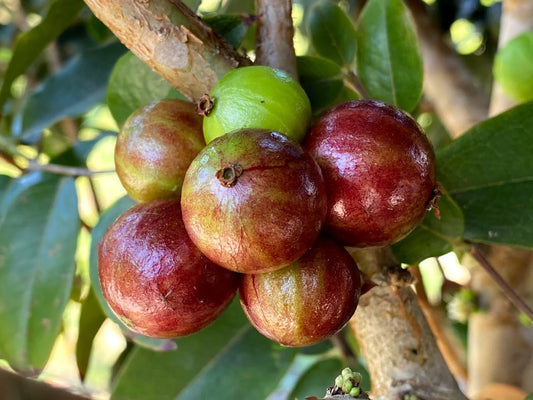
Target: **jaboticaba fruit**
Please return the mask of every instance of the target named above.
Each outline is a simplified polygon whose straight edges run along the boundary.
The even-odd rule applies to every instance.
[[[234,271],[245,273],[265,272],[283,267],[294,261],[310,248],[321,230],[325,218],[327,205],[325,185],[320,169],[311,156],[304,152],[299,144],[282,134],[266,130],[245,129],[231,132],[210,142],[197,156],[187,171],[183,185],[181,202],[184,222],[190,237],[203,253],[217,264]]]
[[[289,346],[307,346],[323,341],[341,329],[348,321],[355,311],[358,304],[361,287],[360,275],[356,264],[345,248],[325,236],[320,236],[313,247],[298,260],[289,266],[276,271],[262,274],[243,275],[239,291],[242,306],[251,323],[264,335],[277,342]]]
[[[138,204],[121,215],[107,230],[98,246],[98,258],[99,274],[103,295],[116,315],[132,330],[147,336],[166,338],[178,337],[194,333],[205,327],[217,318],[231,301],[237,289],[240,279],[239,275],[216,265],[202,254],[188,237],[182,222],[179,199],[163,199]]]
[[[285,72],[277,69],[265,66],[249,66],[235,69],[226,74],[214,87],[209,97],[213,107],[210,111],[204,107],[210,103],[202,102],[205,116],[203,126],[205,140],[208,144],[213,139],[231,131],[243,128],[261,128],[281,132],[299,142],[302,140],[307,130],[311,114],[311,107],[308,97],[298,82]]]
[[[360,247],[389,245],[403,238],[422,220],[435,195],[436,183],[435,156],[431,145],[425,134],[414,120],[401,110],[381,102],[368,100],[347,102],[334,107],[323,114],[310,129],[304,147],[318,162],[323,172],[328,192],[328,213],[325,228],[333,237],[345,245]]]
[[[115,150],[115,160],[116,170],[120,180],[129,195],[138,202],[162,198],[179,197],[184,176],[190,163],[201,149],[205,146],[202,130],[202,119],[195,111],[195,104],[175,99],[168,99],[151,103],[136,110],[125,122],[119,133]]]

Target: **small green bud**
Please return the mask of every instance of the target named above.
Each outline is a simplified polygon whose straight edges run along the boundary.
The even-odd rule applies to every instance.
[[[350,391],[353,387],[353,382],[352,384],[351,380],[345,380],[343,386],[342,384],[342,388],[343,392],[347,393],[351,392]]]
[[[352,371],[351,369],[347,367],[348,368],[344,368],[341,373],[343,377],[351,376],[352,375]]]
[[[340,375],[336,377],[335,381],[335,385],[338,387],[342,387],[343,383],[344,383],[344,379],[343,379],[342,375]]]
[[[355,384],[359,384],[360,383],[362,379],[362,375],[358,372],[353,372],[353,380]]]
[[[354,387],[350,390],[349,395],[353,397],[357,397],[359,396],[361,392],[359,387],[355,386],[357,387]]]

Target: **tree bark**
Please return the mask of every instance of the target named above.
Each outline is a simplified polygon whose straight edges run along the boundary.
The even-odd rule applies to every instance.
[[[216,82],[228,71],[238,66],[250,64],[249,60],[240,54],[218,35],[179,0],[84,0],[93,12],[131,51],[168,81],[184,95],[195,102],[203,95],[209,92]]]

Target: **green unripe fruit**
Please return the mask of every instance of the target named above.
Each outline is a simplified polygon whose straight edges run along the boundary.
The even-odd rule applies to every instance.
[[[213,109],[199,107],[202,112],[206,115],[203,122],[203,130],[206,143],[230,131],[245,128],[261,128],[280,132],[296,141],[301,142],[307,130],[311,115],[311,107],[308,97],[298,82],[285,72],[277,69],[265,66],[249,66],[235,69],[226,74],[216,85],[210,94]]]

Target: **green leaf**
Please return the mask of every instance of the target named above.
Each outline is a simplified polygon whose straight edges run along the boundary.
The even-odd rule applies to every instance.
[[[531,159],[533,152],[533,102],[516,107],[504,113],[483,122],[473,128],[450,145],[436,154],[440,181],[462,210],[465,218],[465,238],[476,241],[522,246],[533,248],[533,163]]]
[[[84,6],[83,0],[52,0],[47,13],[39,25],[28,31],[18,36],[13,50],[13,54],[2,79],[2,86],[0,89],[0,109],[9,96],[12,83],[19,76],[24,73],[29,66],[37,59],[46,46],[58,37],[72,22]]]
[[[106,301],[103,296],[98,274],[98,262],[97,245],[107,229],[120,215],[136,203],[126,195],[116,202],[102,214],[99,221],[92,231],[90,253],[90,278],[94,292],[106,316],[119,325],[127,337],[128,337],[136,343],[142,346],[153,350],[162,351],[174,350],[175,346],[174,342],[167,340],[157,339],[141,335],[133,332],[126,327],[113,312]]]
[[[423,67],[421,53],[417,39],[416,29],[409,11],[403,4],[401,0],[369,0],[362,12],[358,22],[357,31],[357,68],[358,74],[370,97],[395,105],[407,111],[413,111],[422,93],[423,73]]]
[[[73,179],[49,175],[47,178],[26,188],[10,201],[0,227],[0,351],[12,367],[19,369],[41,369],[46,362],[61,326],[63,311],[68,301],[75,269],[74,258],[80,226],[77,204],[77,197]]]
[[[90,290],[88,295],[82,305],[80,314],[78,339],[76,343],[76,360],[79,372],[82,379],[83,380],[86,374],[89,363],[93,342],[94,339],[103,322],[105,321],[106,317],[93,290]]]
[[[39,137],[42,130],[66,117],[72,117],[81,115],[100,102],[104,101],[109,76],[116,61],[125,51],[125,47],[116,41],[84,52],[75,58],[58,73],[47,78],[39,89],[30,96],[22,111],[22,123],[20,135],[25,139]]]
[[[300,82],[310,100],[313,112],[317,113],[324,109],[334,105],[341,92],[344,85],[340,67],[335,63],[324,58],[309,56],[299,56],[297,59],[297,66]]]
[[[164,400],[208,399],[215,397],[219,399],[231,399],[264,400],[276,387],[293,360],[297,350],[282,347],[265,338],[249,325],[237,298],[233,303],[213,325],[193,335],[177,340],[178,348],[175,352],[155,353],[142,349],[134,350],[118,376],[113,393],[113,398],[122,398],[131,400],[153,398]]]
[[[165,98],[178,98],[185,99],[185,97],[178,92],[165,80],[137,57],[131,53],[125,53],[117,62],[111,74],[107,91],[107,102],[111,112],[118,125],[122,125],[129,115],[138,108],[153,101]]]
[[[440,219],[438,219],[433,211],[429,211],[421,224],[417,227],[405,238],[401,241],[393,245],[392,249],[398,261],[408,264],[417,264],[426,258],[440,256],[453,250],[454,246],[462,239],[464,232],[464,220],[462,211],[449,195],[444,192],[438,201],[438,208],[440,215]]]
[[[310,9],[307,23],[311,41],[313,47],[318,54],[333,61],[340,66],[350,66],[355,58],[357,42],[355,29],[349,18],[341,8],[336,4],[328,0],[320,0]]]
[[[533,400],[533,393],[532,393],[528,395],[525,399],[526,400]]]
[[[510,40],[503,48],[499,49],[495,57],[493,68],[495,78],[499,82],[506,94],[518,102],[525,102],[533,100],[533,59],[530,54],[533,54],[533,31],[529,31],[518,36]]]
[[[299,380],[288,398],[291,399],[305,399],[306,397],[315,396],[321,398],[325,395],[326,389],[334,384],[336,376],[340,374],[344,365],[339,358],[331,358],[329,359],[321,360],[314,364]]]
[[[248,30],[253,21],[253,19],[248,14],[244,14],[228,14],[208,16],[204,17],[202,20],[212,27],[214,31],[223,37],[232,45],[236,48],[240,45]]]

